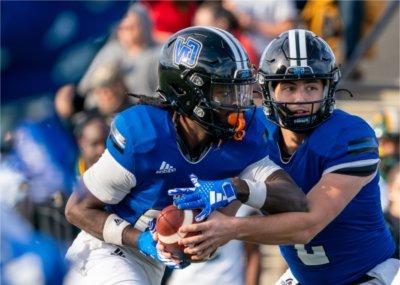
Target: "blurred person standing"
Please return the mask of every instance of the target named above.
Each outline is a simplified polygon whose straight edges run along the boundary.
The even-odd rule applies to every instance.
[[[261,56],[264,48],[268,43],[283,32],[294,27],[297,16],[297,11],[294,1],[288,0],[249,1],[235,0],[224,0],[224,7],[228,10],[234,13],[239,21],[240,27],[243,29],[250,39],[258,55]]]
[[[159,52],[159,48],[153,39],[152,32],[152,23],[146,10],[141,4],[135,3],[128,10],[126,14],[119,24],[114,33],[109,40],[98,53],[79,84],[79,91],[84,94],[89,90],[88,86],[90,79],[99,66],[118,66],[121,74],[129,92],[151,96],[155,96],[158,83],[157,71]]]
[[[105,149],[105,143],[109,130],[108,126],[103,118],[99,116],[86,116],[84,121],[77,125],[75,131],[75,135],[79,146],[80,154],[76,166],[76,171],[77,177],[81,175],[91,166],[98,160]]]
[[[134,103],[128,95],[128,90],[125,84],[125,82],[118,66],[110,65],[103,65],[97,67],[93,72],[91,77],[88,80],[88,92],[86,96],[88,96],[85,106],[86,109],[92,112],[97,112],[106,118],[109,124],[114,115],[130,106]]]
[[[251,42],[249,38],[241,32],[238,20],[234,14],[228,10],[224,8],[221,2],[205,1],[201,5],[197,10],[193,20],[193,25],[198,26],[211,26],[219,28],[227,31],[233,34],[239,41],[247,52],[251,63],[258,64],[259,57]]]
[[[55,98],[55,107],[57,114],[65,126],[70,130],[77,128],[86,119],[93,116],[104,117],[109,125],[112,119],[115,114],[129,107],[135,103],[135,99],[129,97],[127,88],[119,66],[108,64],[96,66],[90,76],[86,78],[85,94],[81,95],[79,91],[73,84],[68,84],[61,87],[57,92]]]

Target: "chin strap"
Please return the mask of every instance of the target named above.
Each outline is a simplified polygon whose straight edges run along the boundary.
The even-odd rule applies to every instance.
[[[244,139],[245,133],[246,122],[244,116],[245,115],[241,112],[239,113],[230,113],[227,120],[230,125],[236,127],[235,129],[235,133],[233,137],[234,140],[239,141]]]

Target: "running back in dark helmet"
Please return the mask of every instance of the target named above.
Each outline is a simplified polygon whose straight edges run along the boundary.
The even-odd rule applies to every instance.
[[[314,128],[329,118],[333,111],[335,102],[334,95],[337,85],[340,79],[340,71],[337,66],[333,52],[326,42],[311,32],[306,30],[297,29],[285,32],[271,42],[264,51],[260,61],[258,76],[258,81],[261,85],[263,90],[265,111],[267,118],[282,127],[298,132],[306,132]],[[272,95],[278,82],[296,80],[302,80],[305,79],[322,79],[324,83],[324,93],[322,99],[314,102],[300,103],[301,104],[312,104],[313,110],[316,103],[322,104],[318,111],[312,114],[304,116],[294,116],[287,107],[291,103],[275,101]]]
[[[163,46],[159,67],[159,77],[160,81],[159,92],[175,111],[194,120],[203,127],[211,134],[219,138],[229,138],[235,135],[238,126],[229,124],[218,116],[216,112],[223,110],[233,112],[240,112],[255,107],[252,103],[252,85],[255,79],[247,54],[238,42],[230,33],[216,28],[206,27],[192,27],[180,31],[171,37]],[[222,95],[216,96],[217,91]]]

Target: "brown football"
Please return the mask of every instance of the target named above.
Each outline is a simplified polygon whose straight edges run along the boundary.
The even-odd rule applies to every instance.
[[[159,241],[164,245],[166,251],[170,253],[175,257],[179,259],[186,259],[190,257],[183,252],[185,246],[177,244],[179,239],[186,237],[196,235],[196,233],[192,233],[186,234],[179,232],[179,228],[184,225],[196,223],[194,217],[201,211],[195,210],[181,210],[174,206],[175,205],[170,205],[162,210],[158,216],[155,228],[158,234]]]

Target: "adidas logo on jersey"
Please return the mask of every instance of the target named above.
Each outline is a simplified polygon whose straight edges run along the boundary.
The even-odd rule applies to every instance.
[[[155,172],[157,173],[155,174],[160,174],[171,173],[176,171],[176,168],[175,168],[164,161],[163,161],[161,165],[159,170]]]
[[[113,252],[112,251],[111,255],[122,256],[120,257],[126,258],[126,257],[123,251],[119,248],[118,248]]]
[[[115,221],[116,225],[120,225],[121,224],[123,220],[121,219],[114,219],[114,223]]]

